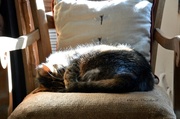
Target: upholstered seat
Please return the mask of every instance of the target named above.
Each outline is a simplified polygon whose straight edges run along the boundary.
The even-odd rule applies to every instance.
[[[28,95],[24,100],[14,111],[8,119],[41,119],[39,118],[48,119],[148,119],[175,119],[176,117],[172,107],[172,103],[169,99],[168,95],[159,86],[155,86],[155,88],[153,91],[145,92],[137,92],[121,94],[99,93],[63,93],[41,92],[37,93]]]

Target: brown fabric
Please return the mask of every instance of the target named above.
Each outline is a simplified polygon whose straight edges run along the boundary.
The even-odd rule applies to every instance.
[[[27,96],[23,102],[18,106],[10,116],[9,119],[148,119],[174,119],[176,118],[167,95],[159,86],[155,86],[155,90],[148,92],[137,92],[122,94],[118,94],[96,93],[62,93],[40,92],[35,94],[31,94]]]

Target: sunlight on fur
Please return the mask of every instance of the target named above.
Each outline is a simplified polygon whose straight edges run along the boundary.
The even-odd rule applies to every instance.
[[[119,44],[115,45],[93,44],[88,44],[84,45],[80,45],[75,48],[70,48],[66,50],[57,52],[50,55],[46,62],[41,64],[37,69],[39,74],[37,78],[40,84],[47,88],[49,91],[62,92],[104,92],[121,93],[135,91],[149,91],[153,89],[154,85],[154,77],[151,71],[151,68],[149,63],[142,54],[133,49],[128,45]]]

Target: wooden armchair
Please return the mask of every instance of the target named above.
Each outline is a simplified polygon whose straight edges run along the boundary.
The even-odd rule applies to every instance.
[[[52,16],[48,15],[46,19],[43,3],[43,0],[17,0],[16,4],[18,19],[19,30],[22,36],[18,38],[1,37],[0,52],[2,54],[15,50],[22,49],[23,51],[24,66],[25,70],[27,92],[31,94],[29,94],[17,107],[11,114],[8,119],[18,119],[41,118],[65,118],[72,119],[76,118],[81,119],[88,118],[86,119],[97,118],[164,118],[176,118],[169,98],[166,93],[160,87],[156,85],[154,90],[150,92],[137,92],[125,94],[100,94],[94,93],[90,94],[82,93],[61,93],[43,92],[39,92],[34,94],[29,92],[32,92],[35,88],[36,92],[38,89],[34,82],[35,74],[36,73],[35,68],[40,62],[44,62],[46,57],[52,52],[50,44],[48,29],[54,27],[53,20]],[[155,0],[156,4],[154,8],[152,20],[153,21],[151,34],[152,36],[151,42],[152,46],[151,51],[151,64],[153,72],[155,71],[155,67],[157,51],[157,45],[158,43],[165,48],[170,50],[174,50],[175,56],[175,61],[174,65],[175,69],[174,88],[174,108],[175,112],[180,112],[180,104],[178,104],[180,97],[176,94],[180,89],[178,85],[180,82],[177,78],[180,78],[180,37],[178,36],[171,38],[166,38],[160,30],[161,22],[165,0]],[[6,62],[2,64],[6,69]],[[3,61],[2,57],[0,61]],[[13,99],[12,95],[10,99]]]

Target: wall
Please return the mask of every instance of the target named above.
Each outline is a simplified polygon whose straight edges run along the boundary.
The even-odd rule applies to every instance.
[[[158,77],[159,75],[160,81],[160,85],[164,87],[164,88],[170,96],[173,102],[173,90],[172,92],[173,86],[173,70],[174,52],[172,51],[166,50],[160,46],[158,46],[158,54],[157,59],[156,70],[155,72]],[[178,0],[166,0],[164,11],[162,24],[161,29],[166,36],[170,38],[174,37],[176,35],[180,34],[180,14],[178,14]]]

